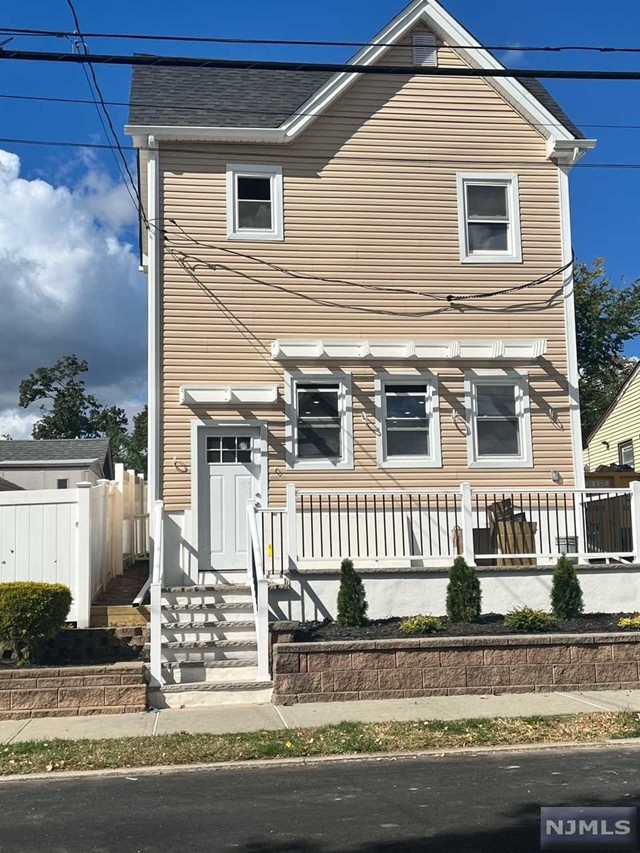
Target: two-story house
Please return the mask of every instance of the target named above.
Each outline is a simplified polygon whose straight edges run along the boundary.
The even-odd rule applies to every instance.
[[[487,609],[504,605],[509,564],[547,565],[562,551],[581,553],[587,547],[575,521],[575,489],[583,488],[572,277],[568,171],[595,142],[585,139],[545,88],[534,79],[463,75],[467,69],[503,69],[500,63],[435,0],[415,0],[355,55],[352,65],[416,67],[417,73],[369,73],[211,68],[135,68],[128,130],[139,150],[140,187],[144,204],[142,249],[149,282],[149,480],[152,499],[161,501],[156,546],[156,605],[164,619],[162,660],[152,657],[152,673],[165,683],[165,701],[184,701],[189,690],[215,690],[268,677],[261,638],[256,666],[255,618],[264,619],[266,584],[271,618],[319,619],[334,615],[340,558],[350,556],[364,572],[372,617],[442,611],[447,567],[457,552],[478,563],[494,558],[496,585],[484,588]],[[524,586],[510,604],[532,600]],[[550,517],[548,494],[555,494],[555,520]],[[564,516],[560,518],[557,495],[564,489]]]

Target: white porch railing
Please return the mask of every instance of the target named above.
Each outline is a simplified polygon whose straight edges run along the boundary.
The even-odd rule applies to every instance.
[[[288,485],[286,508],[263,510],[261,543],[267,542],[268,575],[284,572],[284,547],[289,570],[303,565],[331,565],[348,556],[361,565],[447,566],[456,555],[463,555],[470,564],[501,567],[513,565],[547,565],[564,554],[579,562],[640,561],[640,481],[625,489],[509,489],[491,490],[475,489],[463,482],[458,489],[390,490],[307,490]]]
[[[249,545],[248,551],[247,572],[248,583],[251,589],[256,629],[257,653],[257,676],[259,681],[266,681],[270,679],[269,662],[269,637],[268,582],[265,572],[265,567],[263,559],[264,545],[262,522],[258,523],[258,517],[263,515],[251,499],[247,504],[247,518]]]
[[[164,682],[162,675],[162,617],[161,613],[162,591],[164,576],[164,509],[162,500],[157,500],[154,505],[153,518],[153,560],[151,570],[150,599],[150,680],[151,686],[160,687]]]

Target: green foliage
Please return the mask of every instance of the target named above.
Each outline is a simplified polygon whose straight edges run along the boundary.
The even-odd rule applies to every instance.
[[[564,619],[574,619],[582,614],[584,607],[581,586],[574,566],[566,556],[562,556],[558,560],[553,574],[551,595],[552,611],[557,618]]]
[[[433,633],[443,630],[443,626],[439,618],[431,615],[418,615],[403,620],[400,624],[398,629],[401,634],[408,636],[412,636]]]
[[[504,624],[507,628],[518,631],[539,632],[549,630],[552,624],[552,619],[550,615],[544,611],[525,607],[513,609],[504,616]]]
[[[619,620],[617,624],[617,628],[625,629],[640,630],[640,613],[630,617],[624,617]]]
[[[117,406],[107,406],[99,402],[94,395],[87,392],[84,380],[80,377],[88,371],[88,363],[74,355],[68,355],[61,358],[51,366],[38,368],[26,379],[19,384],[19,405],[24,409],[37,402],[41,417],[34,425],[32,435],[33,439],[78,438],[109,437],[114,462],[122,462],[127,467],[146,474],[147,456],[147,406],[135,416],[131,434],[127,432],[128,421],[124,410]]]
[[[72,599],[69,589],[64,585],[29,582],[0,583],[0,645],[12,650],[16,653],[19,663],[37,662],[38,647],[43,640],[56,636],[63,628],[70,609]]]
[[[367,621],[366,615],[368,607],[364,587],[362,580],[355,570],[352,561],[344,558],[341,565],[340,585],[337,602],[337,621],[340,626],[355,627],[366,625]]]
[[[453,622],[476,622],[481,615],[481,591],[479,578],[475,569],[469,567],[463,557],[457,557],[450,572],[446,598],[446,608],[449,619]]]
[[[598,257],[590,268],[584,263],[577,263],[574,268],[578,362],[580,377],[580,395],[583,438],[587,438],[597,421],[613,399],[634,365],[622,356],[625,343],[640,334],[640,280],[618,287],[614,286],[606,275],[604,260]]]

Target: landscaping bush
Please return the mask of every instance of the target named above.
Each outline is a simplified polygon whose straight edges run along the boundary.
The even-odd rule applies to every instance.
[[[64,585],[29,582],[0,583],[0,645],[15,652],[19,664],[37,662],[38,649],[43,640],[56,636],[64,626],[72,601],[71,592]]]
[[[617,624],[617,627],[624,629],[640,630],[640,613],[630,617],[624,617],[619,620]]]
[[[363,582],[355,570],[352,561],[344,558],[341,565],[340,585],[337,602],[337,621],[339,625],[346,627],[356,627],[366,625],[367,621],[366,615],[368,607]]]
[[[399,625],[398,629],[401,634],[408,636],[420,635],[438,632],[443,630],[443,626],[439,618],[431,615],[418,615],[403,620]]]
[[[536,632],[549,630],[552,623],[552,619],[550,615],[544,611],[525,607],[514,609],[505,615],[504,620],[504,624],[507,628],[518,631],[529,631]]]
[[[463,557],[457,557],[450,572],[446,598],[446,608],[449,619],[453,622],[476,622],[481,614],[481,591],[479,578],[475,570],[467,564]]]
[[[582,592],[577,574],[574,566],[568,558],[563,555],[559,559],[553,573],[551,597],[553,615],[561,619],[574,619],[581,615],[584,608]]]

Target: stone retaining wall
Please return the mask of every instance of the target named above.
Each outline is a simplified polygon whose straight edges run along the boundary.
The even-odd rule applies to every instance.
[[[143,663],[127,663],[99,666],[21,669],[0,668],[0,720],[40,717],[109,714],[145,711],[147,704],[146,672]]]
[[[488,694],[613,689],[639,689],[640,632],[603,635],[538,635],[491,637],[400,639],[396,640],[304,643],[278,642],[273,647],[274,703],[285,704],[466,694]]]

